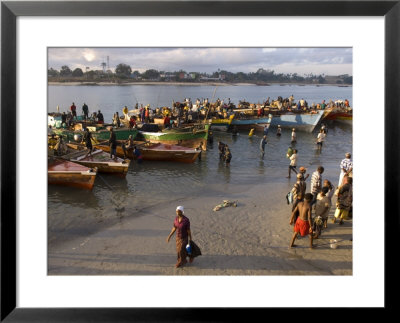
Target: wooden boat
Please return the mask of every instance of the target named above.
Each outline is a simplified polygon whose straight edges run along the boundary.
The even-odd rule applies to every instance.
[[[81,142],[84,134],[84,130],[80,130],[66,129],[60,128],[58,129],[53,129],[53,132],[57,135],[62,136],[66,142]],[[111,126],[104,127],[103,125],[99,126],[89,126],[87,127],[92,134],[92,138],[99,141],[109,140],[110,136],[110,132],[109,130]],[[121,127],[119,128],[113,128],[117,140],[127,140],[131,134],[134,139],[138,133],[137,129],[132,129],[125,127]]]
[[[189,163],[194,163],[201,151],[200,149],[184,147],[182,146],[165,144],[161,143],[155,143],[135,141],[134,143],[140,151],[142,156],[142,160],[161,161],[167,161]],[[110,148],[107,144],[100,144],[95,146],[96,148],[101,149],[105,152],[109,154]],[[121,141],[116,149],[118,157],[124,157],[124,154]],[[133,148],[126,150],[127,158],[132,159],[136,159],[133,152]]]
[[[337,122],[344,123],[351,125],[352,125],[352,121],[353,117],[352,110],[351,108],[339,108],[333,107],[335,108],[331,108],[325,109],[323,116],[323,120],[332,120]]]
[[[262,124],[263,126],[262,130],[263,129],[265,124],[270,124],[271,122],[272,114],[267,117],[261,117],[247,116],[243,115],[243,116],[234,118],[231,123],[232,127],[235,127],[240,130],[247,130],[252,128],[256,128],[258,124]]]
[[[273,115],[271,122],[271,126],[276,126],[280,125],[282,129],[283,128],[294,128],[298,131],[312,132],[321,119],[324,112],[323,110],[319,110],[312,112],[298,112],[294,111],[281,113],[282,114],[277,114]]]
[[[48,183],[51,184],[83,188],[91,190],[93,187],[95,179],[97,172],[97,168],[91,168],[69,161],[61,159],[49,159],[48,166]]]
[[[208,135],[208,131],[209,125],[207,124],[201,127],[193,126],[195,127],[179,128],[165,129],[161,131],[146,131],[146,123],[139,131],[136,137],[137,140],[146,141],[153,143],[161,143],[171,145],[177,145],[190,148],[198,148],[201,144],[202,150],[206,150],[207,144]]]
[[[81,150],[81,145],[79,145],[77,150],[66,155],[62,156],[62,158],[70,161],[76,163],[83,165],[87,167],[92,168],[96,167],[99,173],[108,173],[118,175],[124,177],[126,176],[130,163],[130,159],[115,158],[117,159],[110,158],[109,152],[107,153],[100,149],[94,149],[91,155],[86,157],[88,151],[86,148]],[[68,144],[69,148],[73,145]]]
[[[304,111],[290,110],[284,111],[266,106],[264,112],[272,116],[270,122],[272,126],[281,126],[281,128],[296,128],[296,130],[303,131],[312,132],[320,120],[323,114],[323,110],[309,111]],[[240,113],[239,117],[235,116],[231,125],[235,125],[239,128],[243,128],[248,129],[254,127],[255,124],[265,123],[269,123],[269,117],[256,117],[256,108],[250,108],[246,109],[234,109],[235,113]]]
[[[213,130],[223,131],[227,131],[232,122],[233,118],[234,120],[234,115],[232,115],[228,117],[230,118],[222,118],[224,119],[215,118],[215,117],[211,119],[211,123],[210,128]]]

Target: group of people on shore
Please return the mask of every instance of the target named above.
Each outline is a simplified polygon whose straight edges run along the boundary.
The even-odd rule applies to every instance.
[[[293,234],[290,244],[290,248],[295,246],[294,242],[299,234],[303,236],[309,235],[310,241],[310,248],[313,248],[313,240],[319,237],[324,229],[327,229],[328,217],[332,202],[333,195],[337,196],[336,208],[332,223],[336,223],[339,219],[339,224],[343,224],[344,219],[350,216],[352,209],[352,191],[352,178],[353,164],[351,160],[351,153],[346,153],[345,157],[340,164],[341,171],[338,186],[336,190],[330,181],[326,179],[322,181],[322,175],[324,172],[324,166],[318,166],[311,176],[311,188],[309,193],[306,193],[307,186],[306,181],[308,174],[305,176],[306,169],[301,166],[297,175],[297,180],[291,191],[293,197],[292,206],[292,210],[289,224],[294,225]]]

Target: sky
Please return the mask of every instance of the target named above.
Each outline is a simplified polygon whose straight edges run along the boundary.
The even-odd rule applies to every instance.
[[[87,67],[91,70],[101,70],[103,62],[107,63],[108,56],[109,68],[112,72],[119,63],[130,65],[133,71],[137,70],[141,73],[149,69],[168,72],[183,70],[187,72],[213,73],[219,70],[224,70],[235,73],[240,72],[248,73],[255,72],[260,68],[267,70],[272,70],[276,73],[296,73],[301,76],[310,74],[319,75],[338,75],[347,74],[352,75],[352,48],[271,48],[245,48],[241,47],[233,48],[165,48],[158,48],[154,47],[148,48],[48,48],[48,68],[60,70],[62,65],[66,65],[71,69],[80,68],[85,72]]]

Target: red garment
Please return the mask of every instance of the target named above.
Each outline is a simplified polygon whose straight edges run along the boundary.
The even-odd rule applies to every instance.
[[[309,221],[305,221],[298,217],[295,224],[294,228],[294,232],[300,233],[302,235],[300,236],[305,236],[309,234],[310,232],[309,233],[310,226]]]
[[[170,123],[170,119],[167,115],[164,119],[164,125],[169,125]]]
[[[73,104],[70,108],[71,112],[77,111],[76,110],[76,106],[74,105]]]
[[[174,226],[176,229],[176,237],[180,239],[186,239],[188,236],[188,232],[186,231],[190,230],[190,222],[188,218],[184,216],[182,216],[182,219],[180,223],[178,220],[178,216],[177,216],[174,221]]]

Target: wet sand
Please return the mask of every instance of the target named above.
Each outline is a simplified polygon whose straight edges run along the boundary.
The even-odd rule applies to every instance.
[[[208,193],[201,196],[183,199],[172,197],[169,202],[145,208],[121,218],[120,222],[92,235],[75,239],[49,248],[48,275],[353,275],[352,219],[346,220],[343,225],[331,223],[337,198],[333,197],[328,226],[322,233],[319,239],[314,240],[314,249],[309,249],[309,237],[303,237],[295,241],[297,247],[288,249],[294,226],[289,225],[291,206],[286,203],[284,197],[288,190],[288,183],[269,183],[256,186],[243,185],[220,187],[208,187]],[[194,262],[176,270],[175,234],[167,244],[166,239],[172,227],[177,205],[184,205],[185,214],[191,221],[192,238],[201,248],[202,256],[197,257]],[[237,200],[239,205],[213,211],[214,207],[224,200]],[[330,239],[338,240],[338,249],[330,249]],[[295,181],[293,177],[290,181],[290,187]]]

